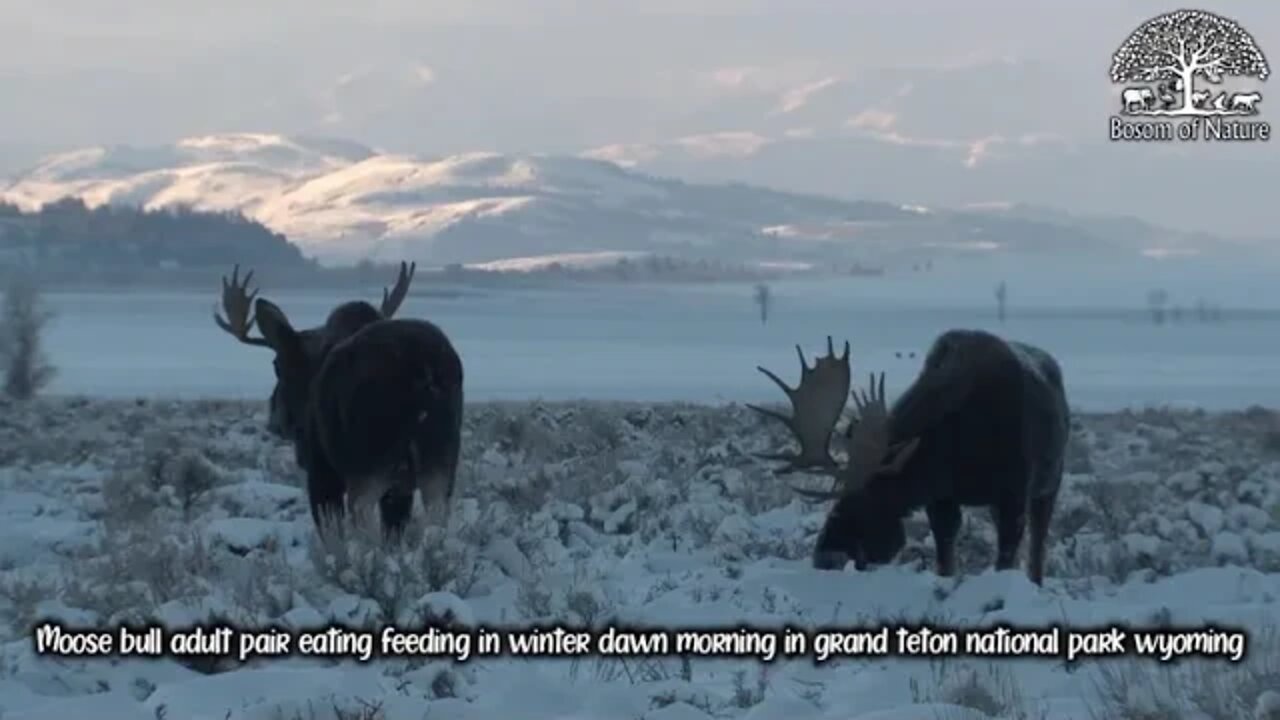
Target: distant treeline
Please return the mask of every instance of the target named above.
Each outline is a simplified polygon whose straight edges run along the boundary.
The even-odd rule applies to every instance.
[[[326,268],[309,259],[282,235],[236,211],[210,212],[183,207],[147,210],[132,206],[106,205],[90,208],[79,198],[64,198],[31,213],[0,201],[0,266],[19,269],[38,277],[47,286],[71,289],[97,289],[151,287],[189,288],[210,285],[216,288],[219,276],[236,264],[255,271],[258,283],[271,288],[364,288],[391,283],[395,275],[395,263],[364,262],[354,267]],[[491,286],[548,286],[569,283],[685,283],[764,281],[786,274],[780,270],[735,260],[655,255],[640,255],[589,267],[552,263],[525,271],[493,271],[453,264],[441,268],[419,267],[414,292],[432,292],[430,285]],[[878,274],[856,265],[826,268],[839,274]]]
[[[145,210],[135,207],[106,205],[90,208],[79,198],[66,198],[43,206],[38,212],[24,212],[14,205],[0,203],[0,261],[10,265],[26,265],[43,275],[74,275],[88,272],[113,273],[144,270],[223,267],[232,259],[248,264],[301,270],[315,268],[287,238],[236,212],[206,212],[184,208]]]

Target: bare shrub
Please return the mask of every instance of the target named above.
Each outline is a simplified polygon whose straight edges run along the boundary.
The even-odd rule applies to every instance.
[[[154,482],[157,478],[137,468],[113,473],[104,478],[102,485],[102,497],[104,505],[104,522],[108,528],[112,528],[132,523],[139,519],[149,517],[154,510],[161,505],[161,484]]]
[[[1262,408],[1251,407],[1245,412],[1245,417],[1253,422],[1257,428],[1260,445],[1265,452],[1272,454],[1280,454],[1280,413]]]
[[[508,476],[503,478],[494,489],[496,496],[508,503],[518,513],[525,516],[529,515],[543,507],[556,484],[556,480],[545,467],[539,467],[527,476]]]
[[[532,621],[543,620],[553,615],[554,609],[554,596],[541,579],[531,579],[520,582],[515,600],[515,608],[522,618]]]
[[[212,551],[198,532],[175,532],[171,526],[144,518],[132,527],[107,527],[93,556],[82,560],[62,588],[61,598],[68,606],[96,612],[105,623],[131,622],[138,623],[147,622],[153,609],[172,600],[191,600],[209,595],[220,574]]]
[[[1156,665],[1145,659],[1132,658],[1105,662],[1097,667],[1097,698],[1089,710],[1096,720],[1235,720],[1254,717],[1270,720],[1269,697],[1280,684],[1280,627],[1273,626],[1252,634],[1248,658],[1239,664],[1216,660],[1191,660],[1181,663]]]
[[[1076,485],[1080,493],[1090,502],[1093,524],[1109,538],[1119,537],[1131,528],[1133,520],[1150,499],[1148,495],[1149,489],[1136,484],[1103,479],[1091,479]]]
[[[143,441],[147,460],[147,471],[164,485],[172,488],[173,497],[182,513],[184,520],[190,520],[197,506],[220,481],[218,469],[198,450],[183,446],[180,438],[173,434],[152,434]]]
[[[932,681],[926,686],[913,678],[911,682],[911,692],[916,703],[939,702],[972,709],[991,717],[1008,718],[1012,720],[1042,720],[1048,713],[1023,693],[1012,673],[1006,666],[992,662],[979,665],[964,663],[956,674],[950,674],[951,664],[944,662],[931,666]]]
[[[447,590],[462,598],[467,595],[479,576],[478,559],[473,550],[438,527],[426,527],[419,521],[410,521],[400,547],[390,548],[378,523],[346,523],[342,534],[315,540],[308,549],[312,564],[319,573],[350,594],[375,601],[385,622],[394,622],[426,593]]]
[[[183,440],[174,433],[149,433],[143,440],[143,458],[139,466],[114,473],[103,481],[103,499],[106,510],[106,524],[111,525],[120,523],[129,524],[149,516],[158,508],[171,508],[178,511],[184,521],[191,521],[198,506],[221,481],[220,472],[200,451],[182,446]]]
[[[382,702],[375,702],[357,698],[341,703],[335,698],[330,701],[330,708],[319,708],[308,702],[305,712],[301,709],[295,709],[291,714],[287,714],[281,709],[277,707],[276,720],[320,720],[321,718],[337,720],[385,720],[386,716]]]
[[[44,306],[38,285],[26,276],[14,274],[7,282],[0,311],[0,367],[4,372],[4,391],[7,396],[20,400],[29,399],[50,382],[55,374],[55,368],[48,362],[41,347],[44,328],[53,317],[53,313]]]
[[[756,676],[754,681],[749,681],[745,670],[738,670],[733,673],[733,704],[740,709],[748,709],[761,703],[765,700],[769,689],[768,666],[760,665],[756,670]]]
[[[278,547],[269,552],[256,553],[239,561],[230,578],[231,595],[235,608],[240,616],[237,621],[241,627],[257,628],[262,617],[273,620],[282,616],[290,610],[301,585],[285,555]]]
[[[3,616],[7,617],[11,633],[16,637],[27,632],[38,619],[38,611],[40,603],[54,595],[55,587],[50,581],[34,578],[9,577],[0,577],[0,607],[4,608]]]

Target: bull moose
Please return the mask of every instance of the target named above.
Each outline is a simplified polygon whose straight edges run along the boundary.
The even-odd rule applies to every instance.
[[[222,307],[225,317],[214,311],[216,325],[242,343],[273,349],[276,383],[271,395],[268,430],[293,443],[297,464],[306,472],[309,502],[315,525],[323,532],[331,519],[341,518],[346,510],[363,513],[376,499],[385,534],[398,538],[411,515],[415,486],[427,511],[446,521],[459,463],[463,409],[463,364],[446,334],[431,321],[394,318],[408,291],[416,265],[401,263],[399,276],[390,293],[385,288],[379,309],[364,301],[349,301],[334,308],[322,326],[297,331],[277,305],[248,290],[253,271],[239,279],[239,266],[222,279]],[[249,335],[256,322],[261,336]]]
[[[838,357],[829,336],[827,354],[810,366],[797,345],[802,369],[799,385],[793,389],[764,367],[757,368],[785,391],[793,408],[790,416],[752,404],[754,410],[784,422],[799,445],[798,452],[765,454],[765,458],[787,461],[776,473],[810,472],[833,477],[836,485],[830,492],[791,487],[808,498],[835,500],[817,540],[811,561],[816,569],[842,569],[851,558],[858,569],[892,561],[906,544],[904,517],[923,506],[936,546],[936,571],[943,577],[956,572],[955,544],[965,506],[989,506],[997,531],[996,569],[1013,568],[1026,525],[1031,533],[1026,574],[1037,585],[1043,582],[1047,535],[1063,476],[1070,418],[1061,369],[1050,353],[1029,344],[1005,340],[985,331],[956,329],[939,334],[928,351],[918,377],[889,410],[884,399],[884,375],[871,374],[870,387],[854,395],[856,415],[845,432],[848,460],[841,466],[830,452],[831,439],[850,393],[851,376],[848,341]]]

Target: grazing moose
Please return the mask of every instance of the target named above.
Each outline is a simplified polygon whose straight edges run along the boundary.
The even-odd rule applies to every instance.
[[[904,517],[923,506],[935,540],[937,574],[948,577],[956,572],[955,545],[962,518],[961,506],[990,506],[996,525],[998,547],[994,565],[1000,570],[1012,568],[1027,524],[1031,533],[1026,574],[1038,585],[1043,581],[1047,534],[1063,473],[1070,415],[1059,365],[1047,352],[1028,344],[1007,341],[981,330],[951,330],[940,335],[929,349],[918,378],[890,409],[885,406],[883,374],[854,399],[857,415],[846,431],[848,462],[840,467],[830,452],[831,437],[850,393],[849,344],[838,358],[828,337],[828,353],[810,368],[798,346],[802,370],[799,386],[791,388],[766,368],[757,368],[785,391],[793,408],[792,416],[755,406],[750,407],[785,423],[799,444],[798,453],[764,455],[769,459],[788,461],[777,473],[816,472],[836,478],[835,491],[794,490],[811,498],[835,500],[816,543],[812,561],[817,569],[841,569],[851,558],[858,569],[892,561],[905,544]]]
[[[345,500],[353,514],[364,511],[377,499],[384,532],[398,538],[411,514],[415,485],[427,511],[447,520],[458,468],[463,407],[463,364],[448,338],[437,326],[425,320],[393,318],[407,293],[416,266],[401,264],[399,277],[391,292],[384,290],[380,309],[360,300],[336,306],[322,326],[296,331],[278,306],[248,290],[252,270],[240,282],[238,264],[230,279],[222,277],[224,318],[214,311],[216,325],[242,343],[273,349],[276,384],[271,396],[268,429],[293,443],[297,462],[306,473],[312,517],[322,532],[328,520],[343,517]],[[256,321],[262,337],[248,335]]]

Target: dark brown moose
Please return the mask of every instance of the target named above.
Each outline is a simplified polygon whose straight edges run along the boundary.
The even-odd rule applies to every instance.
[[[1047,536],[1063,474],[1070,418],[1060,365],[1045,350],[978,330],[950,330],[938,336],[928,351],[918,377],[890,409],[885,403],[883,374],[854,396],[856,415],[845,432],[849,459],[842,465],[831,455],[831,440],[850,393],[851,377],[848,342],[838,357],[829,337],[828,352],[810,367],[798,345],[802,371],[799,385],[792,389],[767,368],[758,368],[786,392],[792,407],[791,416],[753,405],[753,409],[784,422],[799,445],[798,452],[763,456],[786,461],[779,474],[806,472],[826,475],[836,480],[830,492],[792,488],[810,498],[835,500],[818,537],[811,562],[818,569],[841,569],[851,559],[858,569],[891,562],[906,544],[903,518],[923,506],[936,544],[936,572],[947,577],[956,572],[955,545],[964,506],[988,506],[992,511],[997,533],[996,569],[1013,568],[1026,526],[1031,534],[1026,573],[1037,585],[1043,582]]]
[[[319,530],[348,510],[364,512],[376,499],[386,534],[398,537],[411,514],[415,488],[419,492],[426,510],[446,522],[454,490],[460,453],[463,412],[463,363],[443,330],[426,320],[394,318],[406,295],[416,267],[402,263],[397,281],[377,308],[361,300],[337,305],[322,326],[297,331],[278,306],[248,290],[252,270],[240,281],[238,264],[230,278],[222,278],[222,307],[226,317],[213,313],[218,326],[242,343],[273,349],[276,384],[271,396],[268,429],[293,443],[297,463],[306,472],[312,516]],[[261,336],[249,336],[256,322]]]

